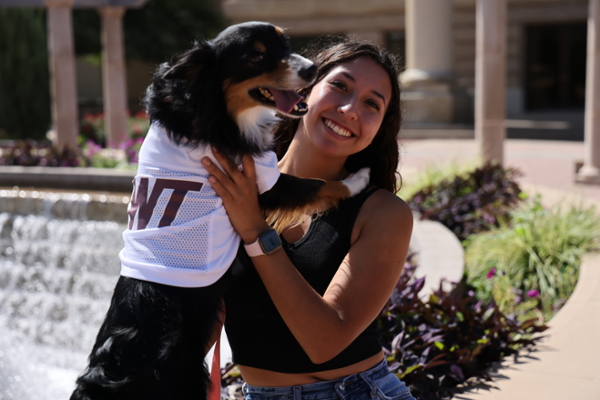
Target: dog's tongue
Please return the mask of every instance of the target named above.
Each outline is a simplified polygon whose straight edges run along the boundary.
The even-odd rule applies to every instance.
[[[269,88],[269,90],[274,97],[277,109],[282,112],[288,114],[293,110],[294,106],[300,102],[304,98],[294,91],[290,90],[285,91]]]

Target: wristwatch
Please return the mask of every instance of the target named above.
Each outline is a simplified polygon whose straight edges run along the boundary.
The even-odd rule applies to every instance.
[[[282,245],[281,239],[277,233],[274,229],[270,229],[262,234],[258,236],[257,240],[252,243],[243,245],[247,253],[251,257],[255,257],[261,255],[269,255],[279,249]]]

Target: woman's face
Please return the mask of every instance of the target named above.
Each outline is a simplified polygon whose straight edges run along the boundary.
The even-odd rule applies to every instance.
[[[369,145],[379,130],[391,98],[391,84],[389,76],[384,68],[368,57],[363,57],[338,65],[328,72],[313,88],[307,100],[309,111],[302,119],[301,128],[305,134],[317,148],[329,155],[346,157],[359,152]]]

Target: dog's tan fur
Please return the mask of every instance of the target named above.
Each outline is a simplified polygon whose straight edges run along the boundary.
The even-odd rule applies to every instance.
[[[347,186],[338,181],[324,181],[325,183],[318,193],[318,200],[303,207],[292,211],[279,209],[267,211],[266,216],[267,223],[272,226],[279,234],[287,227],[291,227],[296,226],[302,222],[306,215],[321,215],[332,208],[337,206],[340,201],[351,196],[351,194]]]
[[[248,92],[253,89],[260,87],[271,87],[285,89],[288,87],[286,80],[288,77],[287,73],[288,67],[286,63],[280,62],[274,71],[239,83],[233,83],[229,80],[224,83],[224,93],[228,111],[234,120],[244,111],[250,108],[255,107],[260,105],[253,98],[249,96]]]

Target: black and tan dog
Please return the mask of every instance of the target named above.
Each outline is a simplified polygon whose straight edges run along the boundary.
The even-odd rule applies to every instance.
[[[227,217],[218,198],[202,174],[200,160],[214,148],[236,160],[247,154],[259,159],[267,154],[272,141],[271,129],[277,113],[290,118],[299,118],[307,112],[307,107],[297,90],[312,83],[316,75],[316,66],[308,60],[291,52],[287,38],[281,29],[268,23],[254,22],[231,26],[213,40],[201,43],[179,57],[175,64],[160,64],[144,100],[152,125],[140,152],[140,162],[129,209],[129,226],[124,234],[125,246],[121,254],[122,269],[109,310],[92,350],[87,369],[79,379],[71,399],[206,399],[209,383],[204,357],[211,345],[218,322],[224,281],[221,277],[235,256],[240,241],[230,225],[218,227],[212,220],[226,221]],[[299,215],[322,212],[362,190],[368,182],[368,170],[361,170],[345,181],[337,182],[298,178],[278,173],[274,160],[275,173],[267,173],[273,182],[260,197],[261,207],[281,225],[287,225]],[[216,238],[226,238],[214,246]]]

